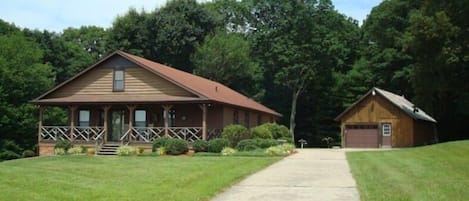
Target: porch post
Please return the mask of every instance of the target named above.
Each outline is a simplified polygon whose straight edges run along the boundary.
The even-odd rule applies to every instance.
[[[131,139],[131,135],[133,131],[132,132],[133,127],[134,117],[134,113],[136,106],[134,105],[127,105],[127,107],[129,111],[129,132],[130,132],[128,136],[128,140],[130,144]]]
[[[74,136],[74,131],[76,119],[76,114],[77,106],[74,105],[69,107],[70,111],[70,135],[71,141],[74,141],[75,137]]]
[[[109,134],[108,127],[108,119],[109,113],[108,115],[109,109],[112,107],[108,105],[104,106],[103,105],[104,115],[104,120],[103,124],[104,130],[104,137],[103,142],[106,142],[108,138],[108,132]]]
[[[164,110],[164,125],[165,133],[165,137],[168,137],[169,135],[169,111],[172,107],[172,105],[164,105],[162,106]]]
[[[39,144],[41,140],[41,136],[43,123],[43,115],[45,108],[44,106],[40,105],[39,108],[39,113],[38,128],[38,144]]]
[[[207,140],[207,126],[206,122],[207,110],[207,105],[205,104],[200,104],[199,107],[201,108],[202,112],[202,138],[203,140]]]

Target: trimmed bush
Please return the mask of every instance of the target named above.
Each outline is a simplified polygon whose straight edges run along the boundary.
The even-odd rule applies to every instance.
[[[54,151],[55,155],[65,155],[66,153],[65,149],[63,148],[55,148]]]
[[[22,157],[25,158],[32,157],[36,156],[35,152],[34,152],[31,150],[26,150],[22,153]]]
[[[226,139],[222,138],[217,138],[209,141],[208,152],[216,153],[220,153],[221,152],[223,148],[228,147],[230,146],[230,142]]]
[[[81,150],[82,148],[81,153],[87,153],[88,147],[84,146],[80,146]]]
[[[5,150],[0,152],[0,161],[3,160],[9,160],[16,159],[21,157],[20,155],[12,151],[8,150]]]
[[[126,145],[119,147],[117,150],[117,155],[121,156],[125,156],[136,155],[136,151],[135,148],[127,145]]]
[[[72,148],[72,145],[70,141],[64,140],[59,140],[61,141],[57,141],[57,143],[56,143],[54,148],[56,148],[54,149],[60,148],[64,149],[65,152],[69,150],[68,149]]]
[[[188,145],[186,141],[182,139],[173,138],[166,141],[166,146],[164,146],[166,149],[167,154],[173,155],[177,155],[186,153],[188,150]]]
[[[88,148],[86,151],[87,155],[95,155],[96,151],[95,148]]]
[[[160,147],[156,149],[156,154],[161,156],[162,155],[166,155],[166,148],[164,147]]]
[[[270,147],[279,145],[280,143],[279,141],[272,139],[256,139],[256,142],[258,147],[263,149],[268,148]]]
[[[234,147],[238,144],[238,142],[244,139],[248,139],[252,137],[251,136],[249,130],[245,127],[241,125],[229,125],[225,127],[224,128],[222,134],[221,133],[222,138],[227,139],[230,143],[231,146]]]
[[[232,155],[236,153],[237,151],[234,149],[229,147],[225,147],[221,152],[221,155],[226,156]]]
[[[272,139],[272,134],[270,130],[265,126],[263,125],[259,125],[261,126],[257,126],[251,129],[251,133],[253,137],[253,138],[268,139]]]
[[[172,138],[164,137],[160,137],[162,138],[158,138],[153,141],[152,152],[155,152],[157,149],[158,148],[166,146],[166,142],[170,139]]]
[[[192,143],[192,147],[195,153],[196,152],[205,152],[209,149],[208,148],[209,143],[207,141],[203,140],[197,140]]]
[[[82,153],[82,148],[80,147],[73,147],[67,150],[69,151],[66,151],[70,154],[74,155],[78,155]]]
[[[140,155],[144,153],[145,149],[144,147],[137,147],[138,154]]]
[[[295,146],[291,144],[283,144],[281,145],[270,147],[264,151],[268,154],[274,156],[284,156],[293,153]]]
[[[253,150],[260,149],[260,148],[257,143],[257,140],[253,139],[244,139],[246,140],[241,140],[235,148],[241,151],[251,151]]]
[[[264,126],[271,131],[272,135],[273,138],[275,139],[286,138],[290,138],[291,140],[291,134],[289,130],[286,126],[277,124],[275,123],[266,123],[261,126]]]

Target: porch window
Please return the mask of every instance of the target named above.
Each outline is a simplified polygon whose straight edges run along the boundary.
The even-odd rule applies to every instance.
[[[124,91],[124,71],[122,70],[115,70],[114,72],[113,89],[115,91]]]
[[[146,111],[144,110],[135,110],[135,127],[146,127]]]
[[[385,136],[391,136],[391,125],[390,123],[386,123],[382,125],[382,135]]]
[[[169,117],[168,119],[169,123],[169,127],[175,127],[176,125],[176,111],[174,110],[169,110]]]
[[[250,120],[250,116],[249,112],[245,112],[245,116],[244,121],[245,127],[249,128]]]
[[[88,110],[81,110],[79,111],[78,126],[82,127],[86,127],[90,126],[90,111]]]
[[[233,114],[233,124],[239,124],[238,111],[234,111]]]

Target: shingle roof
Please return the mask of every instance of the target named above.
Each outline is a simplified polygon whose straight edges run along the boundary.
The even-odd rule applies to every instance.
[[[376,87],[374,87],[369,91],[360,99],[353,104],[343,112],[334,119],[338,120],[351,110],[354,106],[363,100],[368,96],[373,93],[373,91],[380,95],[389,101],[394,105],[399,108],[407,114],[414,119],[422,120],[431,122],[436,123],[437,121],[429,115],[409,101],[404,97]]]
[[[281,114],[239,93],[220,83],[173,68],[146,59],[141,57],[120,51],[117,51],[85,70],[76,76],[58,86],[42,95],[33,101],[35,103],[41,103],[47,101],[41,99],[62,86],[93,68],[99,64],[115,55],[119,55],[131,61],[157,75],[191,92],[198,96],[198,98],[187,99],[187,101],[201,100],[202,101],[212,101],[237,106],[279,116],[281,116]],[[64,100],[65,101],[74,101],[72,100]]]

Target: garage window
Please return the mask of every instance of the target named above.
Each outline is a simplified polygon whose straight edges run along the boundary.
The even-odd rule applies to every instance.
[[[392,130],[391,125],[390,123],[386,123],[382,125],[382,135],[385,136],[391,136],[391,128]]]

